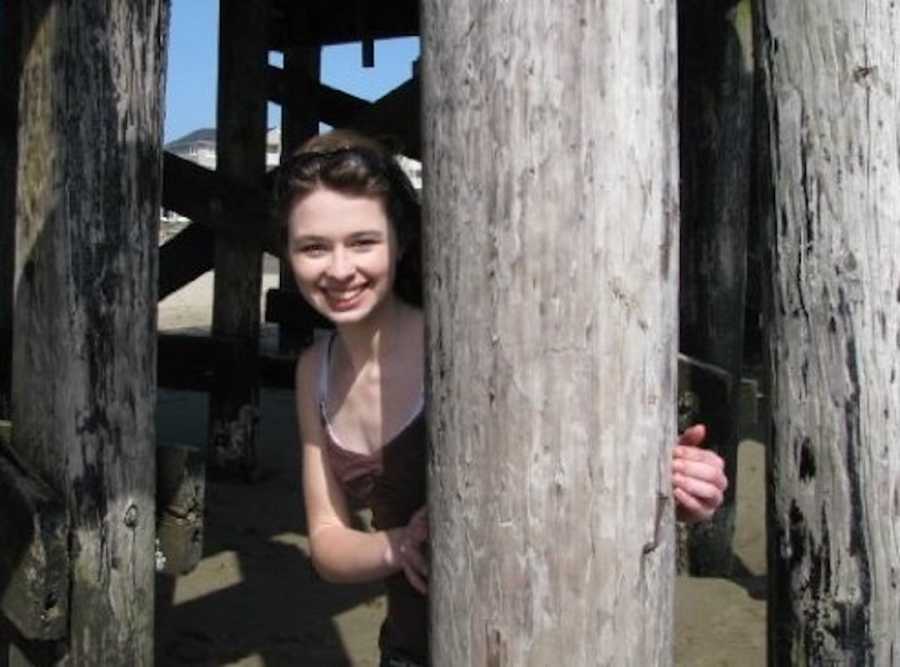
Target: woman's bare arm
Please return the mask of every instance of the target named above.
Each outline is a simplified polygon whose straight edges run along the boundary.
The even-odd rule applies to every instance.
[[[417,515],[408,526],[371,533],[352,529],[347,501],[329,465],[325,452],[325,434],[321,423],[316,393],[321,353],[320,345],[313,345],[298,361],[296,376],[296,401],[303,455],[303,485],[312,562],[320,576],[329,581],[346,583],[379,580],[403,570],[413,585],[421,590],[427,576],[426,565],[421,553],[422,518]]]

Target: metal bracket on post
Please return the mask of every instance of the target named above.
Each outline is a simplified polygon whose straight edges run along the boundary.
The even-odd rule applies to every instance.
[[[684,354],[678,354],[678,427],[679,433],[696,422],[702,411],[708,413],[711,404],[727,401],[731,392],[732,378],[730,373],[718,366],[704,362]]]

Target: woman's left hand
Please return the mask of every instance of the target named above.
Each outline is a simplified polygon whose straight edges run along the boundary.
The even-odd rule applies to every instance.
[[[700,448],[706,436],[705,425],[699,424],[690,427],[681,434],[674,449],[672,474],[673,492],[676,503],[676,515],[679,520],[691,523],[710,519],[722,503],[728,481],[724,473],[724,461],[714,452]]]

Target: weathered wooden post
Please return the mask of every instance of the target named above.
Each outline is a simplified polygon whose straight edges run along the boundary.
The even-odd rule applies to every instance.
[[[286,159],[309,138],[317,134],[319,130],[319,112],[316,94],[321,76],[321,46],[292,46],[285,49],[284,58],[285,98],[282,107],[282,160]],[[287,326],[281,325],[279,333],[279,347],[283,352],[296,352],[308,343]],[[280,264],[279,286],[287,294],[299,295],[292,271],[288,263],[282,260]]]
[[[432,648],[435,665],[671,665],[673,518],[669,468],[675,433],[675,371],[677,332],[678,221],[675,3],[607,3],[585,0],[560,3],[484,3],[471,0],[425,0],[423,7],[423,100],[429,379]]]
[[[217,236],[215,250],[215,269],[212,335],[226,342],[215,369],[215,382],[210,397],[209,425],[210,431],[210,461],[217,466],[234,465],[251,477],[256,471],[256,440],[259,398],[258,357],[262,256],[259,246],[244,246],[225,236]],[[268,0],[248,3],[241,0],[221,0],[219,19],[219,60],[217,98],[217,173],[235,184],[252,188],[261,188],[265,174],[266,139],[267,33]],[[240,207],[226,197],[221,217],[235,216]],[[231,219],[234,226],[264,226],[267,220]],[[232,342],[238,345],[241,353],[235,354]]]
[[[707,446],[717,451],[726,461],[726,473],[730,483],[723,504],[711,521],[698,523],[690,528],[690,569],[694,574],[726,576],[730,571],[736,506],[739,389],[742,371],[748,218],[751,203],[753,118],[752,91],[752,32],[750,0],[678,2],[679,21],[681,194],[681,288],[679,294],[680,350],[690,356],[721,368],[729,374],[725,392],[700,399],[699,414],[708,427]]]
[[[762,163],[772,178],[759,195],[766,221],[768,271],[772,282],[768,309],[768,367],[771,374],[772,433],[769,514],[769,664],[897,665],[900,658],[900,344],[900,169],[898,122],[900,114],[900,67],[895,57],[900,11],[892,2],[844,3],[809,0],[763,1],[757,4],[758,59],[766,108],[762,130]]]
[[[12,448],[65,502],[70,521],[70,576],[67,639],[57,648],[65,664],[150,665],[153,660],[154,540],[154,456],[156,253],[160,204],[162,95],[169,6],[165,0],[108,0],[102,3],[23,2],[19,6],[23,69],[19,115],[14,292]]]
[[[17,15],[18,2],[5,2],[0,8],[0,420],[10,418],[12,306],[13,289],[15,193],[17,153],[18,99],[20,69],[19,40]]]

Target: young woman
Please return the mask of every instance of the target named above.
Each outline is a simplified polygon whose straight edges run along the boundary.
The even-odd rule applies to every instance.
[[[299,359],[296,375],[296,399],[303,454],[303,481],[312,563],[323,578],[336,582],[358,582],[385,579],[389,611],[381,632],[382,666],[399,667],[427,664],[427,518],[425,508],[425,427],[423,414],[424,342],[418,259],[420,210],[411,185],[389,152],[372,140],[350,132],[336,131],[310,140],[285,166],[278,199],[279,216],[286,226],[288,257],[301,293],[312,306],[335,325],[335,332],[314,344]],[[726,485],[721,458],[697,447],[705,437],[702,425],[687,430],[674,450],[673,487],[680,517],[687,520],[708,519],[719,505]],[[350,511],[355,506],[372,507],[374,533],[353,528]]]

